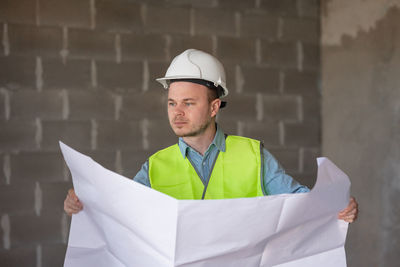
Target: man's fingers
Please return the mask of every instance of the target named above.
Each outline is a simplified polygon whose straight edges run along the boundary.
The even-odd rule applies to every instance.
[[[68,196],[72,199],[76,201],[80,201],[79,200],[77,196],[74,191],[74,189],[70,189],[68,192]]]
[[[80,202],[78,202],[68,199],[66,199],[64,203],[64,207],[67,209],[76,210],[81,210],[83,206],[82,205]]]
[[[352,198],[351,196],[349,203],[347,207],[338,214],[338,218],[350,223],[354,222],[357,218],[358,212],[358,204],[353,196]]]
[[[65,211],[69,214],[75,214],[79,212],[80,210],[81,212],[81,209],[71,208],[70,208]]]
[[[345,209],[340,212],[340,214],[345,214],[350,211],[355,210],[357,210],[358,206],[357,202],[355,201],[354,197],[351,197],[348,205]]]
[[[69,206],[65,205],[64,208],[65,212],[69,215],[72,216],[70,215],[75,214],[82,210],[82,207],[73,206]]]
[[[73,189],[70,189],[68,192],[66,199],[64,201],[64,211],[70,216],[73,214],[77,213],[83,209],[83,206],[81,202],[80,202]]]
[[[342,214],[341,212],[338,217],[341,219],[344,218],[349,217],[353,217],[351,216],[355,217],[357,213],[355,210],[353,211],[352,211],[345,213]]]
[[[350,223],[354,222],[357,218],[358,214],[358,204],[354,197],[351,197],[349,203],[345,209],[340,212],[339,213],[338,218],[347,222]]]
[[[65,201],[64,202],[65,206],[69,208],[73,208],[80,209],[83,207],[82,203],[78,200],[72,199],[74,198],[67,197]]]
[[[65,204],[65,208],[72,210],[76,210],[78,211],[82,209],[83,207],[81,203],[77,203],[73,202],[74,203],[68,202],[63,203]]]
[[[350,223],[354,222],[357,218],[357,215],[356,214],[352,214],[352,215],[343,216],[339,216],[339,219],[343,220],[349,223]]]
[[[344,210],[339,213],[340,216],[343,216],[355,214],[357,213],[357,209],[355,208],[348,210]]]

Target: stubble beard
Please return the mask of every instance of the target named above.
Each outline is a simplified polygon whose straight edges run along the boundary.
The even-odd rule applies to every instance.
[[[184,133],[180,133],[180,134],[172,127],[175,133],[178,137],[192,137],[197,136],[205,132],[205,131],[210,125],[212,121],[211,117],[210,119],[205,122],[198,127],[193,129],[193,128],[189,130],[189,132]]]

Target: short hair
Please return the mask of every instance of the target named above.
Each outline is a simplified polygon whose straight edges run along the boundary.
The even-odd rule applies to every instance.
[[[208,88],[207,94],[208,96],[208,100],[210,104],[213,100],[214,100],[218,98],[219,98],[218,94],[216,89],[214,89]]]

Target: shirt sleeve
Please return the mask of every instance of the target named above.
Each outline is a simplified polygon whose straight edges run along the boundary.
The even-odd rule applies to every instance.
[[[151,186],[148,173],[149,166],[148,159],[142,166],[138,173],[137,173],[133,179],[133,180],[146,186],[151,187]]]
[[[263,174],[264,188],[268,195],[282,194],[287,193],[301,193],[310,191],[308,187],[300,184],[294,179],[290,176],[285,173],[285,171],[278,162],[272,155],[272,154],[265,149],[263,149],[264,163],[264,172]]]

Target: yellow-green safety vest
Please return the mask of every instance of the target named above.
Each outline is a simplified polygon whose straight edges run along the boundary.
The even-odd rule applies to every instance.
[[[178,144],[173,145],[157,152],[149,158],[149,177],[152,188],[173,197],[177,199],[214,199],[237,198],[253,197],[266,195],[263,185],[262,176],[263,161],[262,156],[262,143],[258,140],[237,136],[227,136],[226,141],[226,148],[225,152],[219,151],[211,171],[211,175],[207,185],[203,183],[196,171],[187,157],[183,157],[179,148]]]

